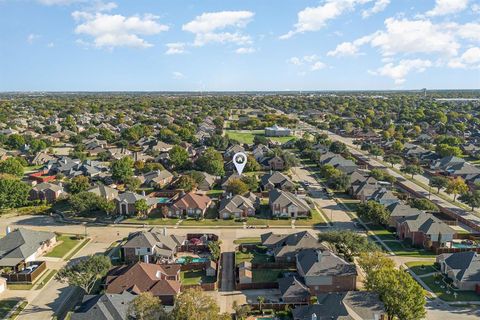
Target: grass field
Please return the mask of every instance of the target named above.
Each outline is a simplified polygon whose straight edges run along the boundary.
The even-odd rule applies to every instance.
[[[69,255],[64,258],[64,260],[69,260],[85,246],[90,240],[90,238],[86,238],[88,239],[84,239],[80,245],[76,247],[73,251],[71,251]]]
[[[447,293],[447,287],[443,281],[437,281],[433,275],[431,276],[421,278],[426,285],[441,299],[445,301],[480,301],[480,295],[478,295],[473,291],[454,291],[450,288],[450,293]],[[457,293],[456,299],[454,293],[453,292]],[[440,287],[444,285],[444,288]]]
[[[289,272],[291,270],[275,269],[253,269],[252,272],[253,282],[256,283],[276,282],[278,278],[282,277],[285,272]]]
[[[13,309],[18,302],[18,300],[14,299],[8,299],[6,300],[0,300],[0,319],[5,319],[6,315]]]
[[[431,273],[439,271],[437,270],[433,267],[434,263],[435,262],[417,261],[411,261],[413,262],[409,262],[405,263],[410,270],[419,276],[425,275]]]
[[[260,243],[261,241],[260,237],[243,237],[245,238],[241,238],[234,240],[234,244],[254,243]]]
[[[264,253],[261,253],[255,250],[252,251],[242,252],[237,251],[235,254],[235,261],[237,265],[243,262],[260,263],[272,262],[274,261],[273,257],[268,255]]]
[[[413,248],[409,246],[403,244],[402,242],[398,241],[385,241],[385,243],[395,254],[396,255],[400,256],[423,257],[428,257],[435,258],[436,256],[433,252],[422,249]]]
[[[241,130],[226,130],[225,132],[227,136],[231,139],[238,141],[243,144],[253,144],[254,138],[256,135],[259,136],[264,136],[264,130],[253,130],[249,131]],[[276,142],[284,143],[291,140],[296,138],[293,136],[289,136],[285,137],[267,137],[273,141],[278,141]]]
[[[181,271],[180,278],[182,284],[185,285],[195,285],[203,283],[212,283],[216,281],[215,277],[211,277],[207,276],[206,275],[204,270],[193,270],[189,271]]]
[[[76,246],[77,246],[80,241],[80,240],[75,237],[77,236],[71,235],[62,235],[57,237],[58,244],[54,247],[52,251],[46,254],[45,256],[50,257],[62,258]]]

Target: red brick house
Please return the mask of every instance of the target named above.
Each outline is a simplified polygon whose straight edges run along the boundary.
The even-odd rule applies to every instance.
[[[183,217],[187,216],[194,217],[203,217],[208,209],[212,204],[212,200],[208,196],[204,195],[200,195],[193,192],[190,192],[178,198],[170,208],[169,213],[169,217]]]
[[[35,186],[30,190],[29,197],[30,200],[43,200],[49,202],[47,203],[52,203],[58,200],[62,195],[66,194],[62,186],[50,183],[40,183]]]

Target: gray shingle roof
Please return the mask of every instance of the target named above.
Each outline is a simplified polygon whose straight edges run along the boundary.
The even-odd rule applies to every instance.
[[[129,304],[136,296],[127,291],[119,294],[88,295],[84,297],[82,304],[71,316],[71,320],[129,320],[128,313]]]
[[[460,281],[480,281],[480,257],[477,253],[473,251],[463,252],[449,254],[445,254],[441,255],[448,267],[453,270],[456,278]]]
[[[337,276],[356,275],[357,273],[355,265],[347,262],[333,253],[327,250],[303,249],[297,255],[297,260],[305,276]]]

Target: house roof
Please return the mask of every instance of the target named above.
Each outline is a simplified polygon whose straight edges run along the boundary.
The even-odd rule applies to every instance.
[[[243,212],[244,209],[250,209],[255,210],[255,207],[254,200],[240,195],[236,195],[231,198],[223,198],[221,202],[220,201],[219,211],[225,211],[231,213],[239,212]]]
[[[123,266],[113,269],[109,275],[107,275],[106,286],[106,293],[121,293],[125,291],[129,291],[138,294],[144,292],[150,292],[155,296],[170,296],[178,294],[181,286],[179,281],[161,279],[161,275],[168,275],[172,270],[168,270],[162,265],[138,262],[130,266]],[[181,269],[178,266],[178,271]]]
[[[131,233],[128,237],[128,241],[121,247],[126,248],[151,248],[156,247],[168,251],[167,257],[173,254],[176,247],[183,244],[187,238],[185,236],[175,235],[166,235],[159,230],[152,229],[148,231],[142,231]]]
[[[472,251],[462,252],[447,254],[443,254],[439,256],[439,260],[444,260],[447,265],[453,272],[456,279],[460,281],[480,281],[480,256],[476,252]]]
[[[310,249],[303,249],[297,255],[297,261],[305,276],[337,276],[356,275],[357,273],[355,265],[347,262],[330,251],[326,250]]]
[[[291,205],[294,205],[303,211],[308,211],[311,209],[310,208],[306,202],[293,194],[287,191],[276,189],[272,189],[269,193],[269,200],[270,204],[278,204],[282,207],[287,207]]]
[[[118,294],[88,295],[84,296],[81,306],[75,310],[71,317],[72,320],[93,320],[91,319],[100,320],[125,320],[129,319],[129,311],[128,313],[129,303],[137,296],[126,291],[124,293]]]
[[[292,310],[293,318],[296,320],[311,320],[314,313],[318,320],[345,320],[368,319],[375,319],[377,315],[385,314],[384,306],[377,294],[365,291],[347,291],[349,292],[335,293],[330,293],[322,294],[317,296],[318,303],[305,306],[301,306],[297,307]]]
[[[293,186],[293,182],[284,174],[278,171],[276,171],[272,173],[268,173],[262,176],[260,182],[262,186],[264,186],[268,184],[276,185],[280,185],[281,186],[285,184],[292,184]]]
[[[0,266],[15,266],[22,261],[36,252],[41,247],[43,243],[56,237],[55,233],[46,231],[36,231],[23,228],[19,228],[7,234],[7,235],[0,240]]]
[[[413,216],[406,217],[401,220],[400,223],[405,223],[408,227],[411,232],[415,232],[420,231],[426,234],[452,234],[456,232],[453,229],[443,222],[431,214],[421,212],[420,214]]]
[[[197,208],[203,210],[207,209],[210,205],[211,204],[211,200],[208,196],[204,195],[200,195],[193,192],[189,192],[175,202],[173,206],[177,208],[185,209],[192,208]]]
[[[295,276],[290,276],[278,279],[279,289],[283,299],[288,298],[306,298],[310,296],[310,291],[306,285]]]
[[[118,196],[118,190],[109,187],[101,184],[99,184],[89,189],[88,191],[104,198],[114,198]]]
[[[393,217],[400,217],[413,216],[418,215],[422,213],[422,211],[416,208],[414,208],[410,206],[399,202],[394,202],[396,203],[391,204],[386,207],[390,212],[390,216]]]

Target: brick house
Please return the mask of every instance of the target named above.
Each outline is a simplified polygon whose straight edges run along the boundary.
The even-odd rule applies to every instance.
[[[135,204],[138,201],[144,199],[147,203],[148,207],[147,214],[149,213],[158,206],[158,198],[152,198],[148,197],[132,192],[126,192],[121,194],[120,194],[113,200],[116,206],[116,213],[120,215],[133,215],[137,213],[137,210]]]
[[[466,251],[468,252],[449,253],[438,255],[436,259],[440,266],[441,272],[451,279],[456,287],[461,290],[480,290],[480,256],[475,251]]]
[[[291,218],[304,217],[308,217],[310,214],[310,208],[306,202],[290,192],[276,189],[272,189],[269,194],[269,204],[273,217],[286,217]]]
[[[30,200],[40,200],[45,201],[49,203],[52,203],[58,200],[62,195],[67,194],[64,190],[63,186],[50,183],[41,183],[36,185],[30,190],[29,197]]]
[[[171,217],[177,217],[179,218],[187,216],[192,217],[203,217],[208,209],[212,204],[212,200],[208,196],[204,195],[200,195],[193,192],[190,192],[177,199],[169,209],[168,215]]]

